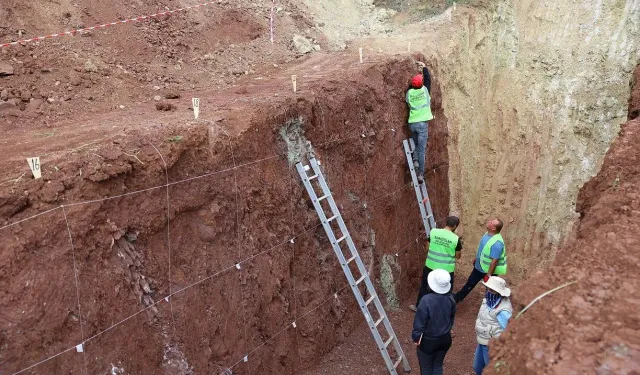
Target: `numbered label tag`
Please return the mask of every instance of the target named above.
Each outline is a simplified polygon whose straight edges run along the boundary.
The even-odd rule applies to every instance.
[[[35,179],[37,179],[41,178],[41,171],[40,158],[38,157],[31,157],[33,158],[28,158],[26,159],[28,163],[33,175]]]
[[[291,77],[293,89],[293,92],[296,93],[297,91],[297,77],[296,75],[292,75]]]
[[[192,98],[192,103],[194,114],[195,119],[198,119],[199,115],[199,111],[200,99],[198,98]]]
[[[363,63],[363,49],[361,46],[359,49],[359,53],[360,63]]]

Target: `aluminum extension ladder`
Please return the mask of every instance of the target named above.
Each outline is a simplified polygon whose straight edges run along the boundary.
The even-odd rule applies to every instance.
[[[298,163],[296,167],[333,248],[370,330],[384,360],[390,374],[397,375],[396,369],[402,362],[405,373],[411,371],[409,363],[394,332],[387,315],[371,281],[365,266],[350,235],[320,168],[319,163],[314,157],[309,160],[310,166]],[[388,348],[392,343],[397,355],[395,361],[391,358]],[[384,325],[387,334],[385,339],[378,328],[380,324]],[[317,195],[313,184],[315,180],[321,191],[321,196]],[[368,296],[366,300],[360,288],[363,282]],[[328,218],[322,202],[327,202],[330,214]],[[337,238],[333,225],[337,224],[341,236]],[[376,315],[372,315],[369,309],[372,303],[375,307]],[[347,259],[342,248],[343,244],[348,246]],[[356,270],[359,275],[357,279],[353,272],[352,267]],[[312,176],[306,173],[312,169]]]
[[[412,181],[415,191],[424,227],[425,227],[426,235],[429,236],[430,230],[436,228],[436,225],[426,186],[426,180],[421,185],[418,181],[413,162],[412,154],[415,149],[415,145],[413,139],[403,140],[403,144],[412,179]]]

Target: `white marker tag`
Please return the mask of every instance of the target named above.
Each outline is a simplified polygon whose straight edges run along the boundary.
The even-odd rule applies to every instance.
[[[453,9],[455,12],[456,8],[456,2],[453,2]]]
[[[292,244],[296,243],[295,242],[293,238],[290,240],[291,245]]]
[[[359,55],[360,63],[363,63],[363,49],[361,46],[359,49]]]
[[[297,328],[296,322],[295,321],[293,322],[292,323],[293,328]]]
[[[243,362],[246,362],[244,363],[248,362],[248,355],[247,355],[243,357]]]
[[[78,344],[76,347],[77,352],[80,353],[84,352],[83,344]]]
[[[163,299],[167,302],[169,302],[169,297],[168,296]]]
[[[296,75],[292,75],[291,78],[292,82],[293,92],[296,93],[297,91],[297,77]]]
[[[399,257],[399,254],[397,253],[394,255],[397,257]]]
[[[366,138],[366,135],[364,134],[360,135],[363,137],[361,138]]]
[[[363,206],[366,210],[367,207],[367,203],[364,203]]]
[[[195,119],[198,119],[199,115],[199,111],[200,99],[198,98],[192,98],[192,105]]]
[[[339,298],[338,297],[337,293],[335,293],[334,296],[335,299]]]
[[[238,263],[234,266],[239,270],[241,269],[241,265]]]
[[[41,178],[41,169],[40,158],[38,157],[31,157],[33,158],[28,158],[26,159],[28,163],[33,175],[35,179],[37,179]]]

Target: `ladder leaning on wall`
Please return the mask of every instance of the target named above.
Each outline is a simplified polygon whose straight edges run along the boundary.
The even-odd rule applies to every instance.
[[[418,181],[413,161],[412,154],[415,149],[415,145],[413,139],[410,138],[403,141],[403,145],[411,176],[422,220],[427,237],[430,233],[430,230],[436,228],[436,225],[431,205],[429,198],[426,183],[426,179],[423,184]]]
[[[312,157],[307,166],[299,162],[296,167],[302,181],[313,203],[314,207],[347,279],[390,374],[397,375],[397,368],[402,362],[405,373],[411,371],[410,365],[403,351],[375,289],[364,264],[361,259],[320,168],[319,161]],[[394,347],[396,355],[394,360],[390,353],[390,346]],[[345,243],[347,247],[346,257],[342,247]],[[319,189],[320,197],[316,192],[315,184]],[[378,330],[380,325],[384,326],[384,330]],[[371,306],[374,307],[373,312],[369,310]],[[327,210],[324,208],[328,202]],[[313,172],[309,176],[308,171]]]

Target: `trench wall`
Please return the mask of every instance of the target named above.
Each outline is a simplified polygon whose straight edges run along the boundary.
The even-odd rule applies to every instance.
[[[112,139],[97,148],[91,161],[72,157],[59,164],[60,174],[26,182],[22,189],[4,189],[0,206],[4,224],[0,232],[0,312],[1,373],[13,373],[46,359],[32,373],[222,373],[231,366],[235,374],[292,374],[314,363],[343,340],[363,319],[291,161],[311,150],[321,160],[334,195],[362,257],[389,309],[414,295],[424,259],[423,230],[401,143],[407,134],[404,89],[414,65],[410,58],[359,66],[343,79],[318,79],[313,89],[297,96],[285,95],[277,105],[247,106],[224,120],[189,126],[162,124],[153,132],[132,132]],[[437,220],[441,223],[449,204],[446,120],[437,94],[433,104],[437,118],[431,125],[427,179]],[[83,354],[73,347],[84,341]],[[241,360],[249,352],[249,362]],[[437,80],[433,90],[440,91]]]

